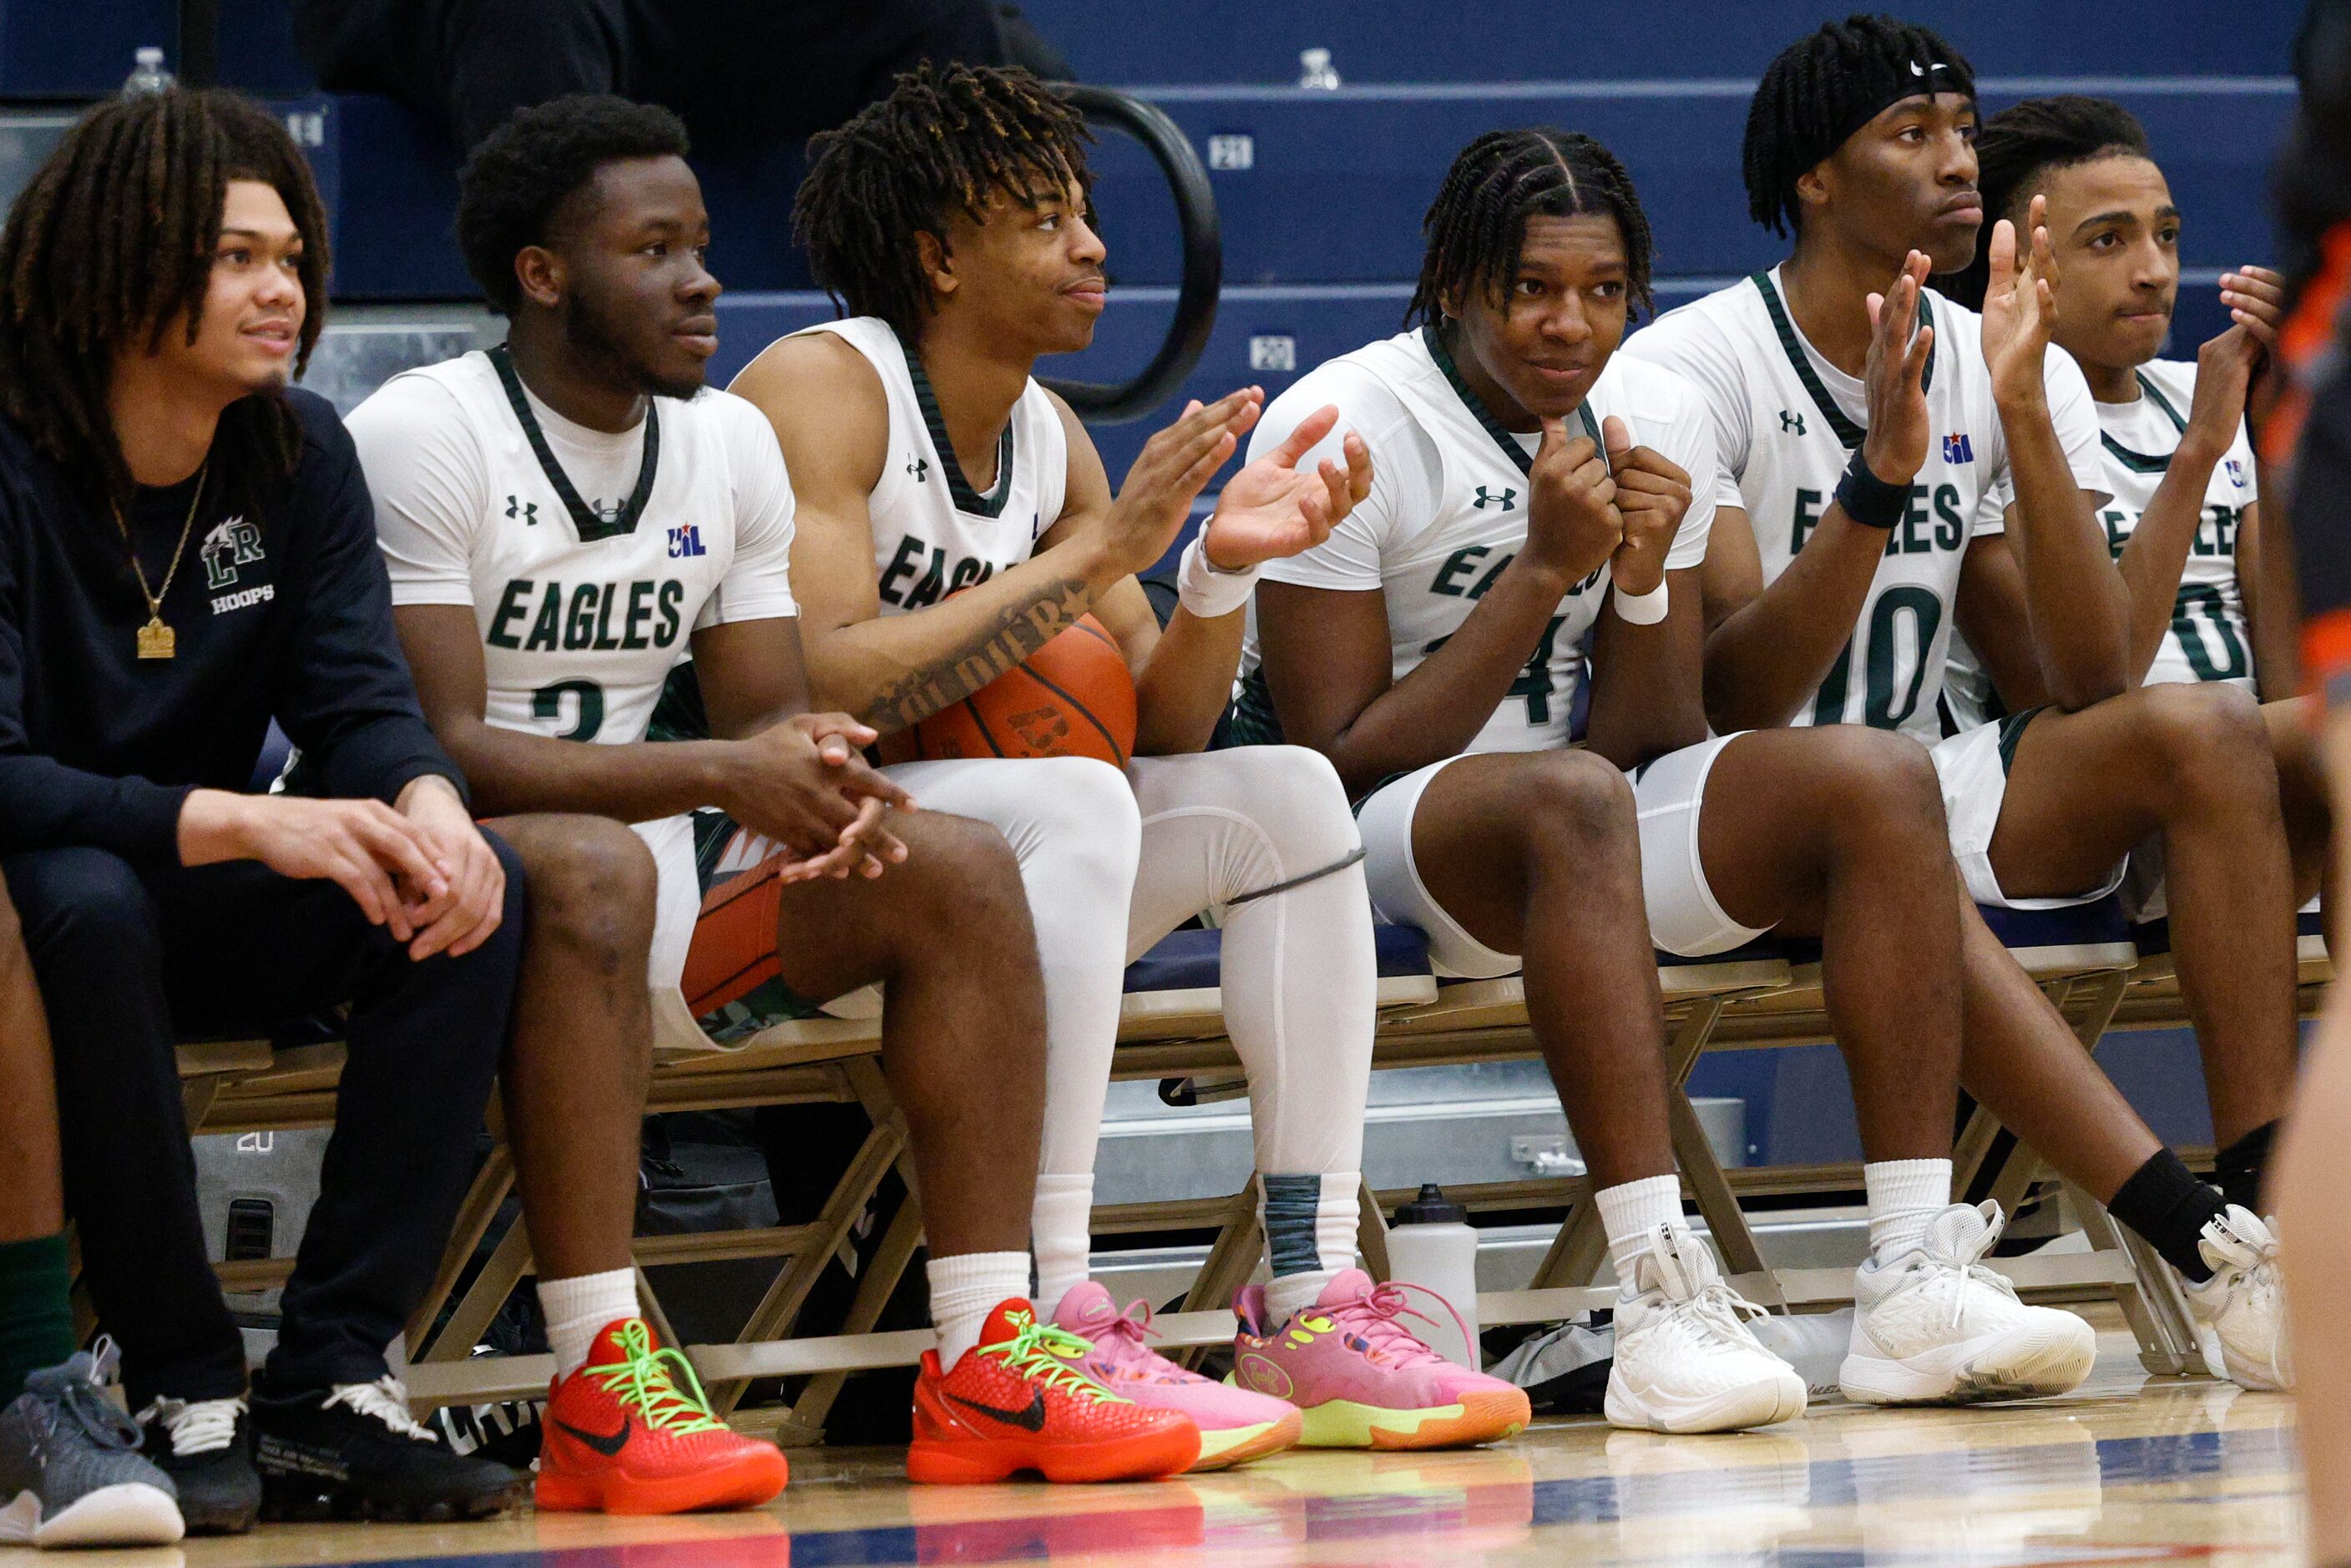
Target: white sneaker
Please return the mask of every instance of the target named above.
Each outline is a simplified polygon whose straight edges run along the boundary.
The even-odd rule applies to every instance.
[[[1957,1404],[2061,1394],[2076,1387],[2088,1375],[2095,1356],[2095,1333],[2082,1318],[2062,1310],[2027,1306],[2019,1301],[2010,1281],[1981,1264],[2004,1223],[1996,1204],[1952,1205],[1933,1217],[1922,1244],[1892,1259],[1871,1258],[1855,1274],[1856,1314],[1839,1382],[1847,1399],[1868,1404]]]
[[[2290,1391],[2294,1383],[2290,1349],[2287,1343],[2277,1240],[2266,1223],[2243,1207],[2231,1205],[2208,1223],[2199,1238],[2199,1251],[2214,1273],[2204,1284],[2181,1282],[2200,1330],[2209,1371],[2251,1391]]]
[[[1732,1430],[1787,1421],[1802,1413],[1807,1403],[1803,1383],[1792,1367],[1762,1348],[1741,1319],[1764,1314],[1725,1285],[1711,1250],[1681,1224],[1657,1226],[1614,1310],[1615,1344],[1604,1404],[1606,1417],[1615,1427],[1679,1433]]]

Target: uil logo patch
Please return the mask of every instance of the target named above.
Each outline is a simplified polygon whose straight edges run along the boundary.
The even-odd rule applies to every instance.
[[[915,478],[918,484],[926,483],[929,465],[926,458],[917,456],[910,459],[905,467],[905,471]]]
[[[1505,487],[1498,494],[1491,493],[1487,486],[1477,486],[1473,507],[1482,510],[1490,505],[1500,510],[1508,511],[1514,509],[1516,491],[1514,487]]]
[[[670,559],[706,556],[706,549],[699,535],[698,525],[685,524],[667,529],[667,552]]]
[[[2244,487],[2245,482],[2243,466],[2241,461],[2234,458],[2224,459],[2224,467],[2231,485],[2239,488]]]
[[[1801,436],[1806,432],[1803,414],[1782,409],[1779,413],[1782,433],[1792,433]]]
[[[536,526],[536,502],[524,502],[517,496],[509,494],[504,516],[509,519],[520,518],[528,526]]]
[[[1948,465],[1972,464],[1974,457],[1970,438],[1966,433],[1947,434],[1942,440],[1943,460]]]
[[[225,520],[207,534],[200,550],[206,573],[208,590],[218,591],[238,583],[238,567],[259,562],[265,559],[260,529],[239,515]]]

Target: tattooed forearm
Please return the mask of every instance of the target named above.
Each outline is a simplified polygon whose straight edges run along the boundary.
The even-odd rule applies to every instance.
[[[1092,598],[1082,579],[1068,578],[1050,584],[1027,603],[1008,608],[988,626],[944,656],[887,683],[877,694],[865,720],[885,733],[911,726],[967,696],[1021,663],[1084,614]]]

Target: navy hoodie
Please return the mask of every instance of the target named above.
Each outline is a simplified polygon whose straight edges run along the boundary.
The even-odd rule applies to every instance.
[[[246,516],[218,473],[211,475],[162,615],[177,634],[174,659],[138,660],[137,632],[149,617],[113,514],[90,501],[13,421],[0,416],[0,853],[78,845],[107,849],[136,863],[176,862],[178,814],[191,789],[246,789],[274,716],[301,753],[305,790],[323,797],[392,800],[415,777],[437,773],[464,789],[462,777],[426,727],[395,632],[368,491],[352,444],[330,403],[298,389],[287,393],[304,437],[298,466],[264,518]],[[138,491],[127,517],[151,586],[161,585],[193,495],[194,481]]]

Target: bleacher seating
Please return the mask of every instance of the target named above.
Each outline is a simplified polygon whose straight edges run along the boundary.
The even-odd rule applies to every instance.
[[[1186,8],[1157,25],[1050,0],[1028,10],[1087,79],[1132,87],[1170,114],[1207,156],[1224,231],[1225,298],[1214,338],[1180,396],[1211,396],[1251,380],[1277,394],[1301,370],[1396,329],[1416,266],[1418,221],[1452,152],[1479,131],[1501,124],[1551,121],[1593,132],[1626,159],[1656,227],[1660,305],[1689,298],[1777,258],[1779,243],[1747,220],[1737,167],[1749,84],[1774,49],[1817,17],[1811,9],[1711,1],[1677,12],[1670,59],[1660,56],[1655,25],[1639,16],[1579,16],[1572,28],[1524,0],[1483,0],[1438,29],[1405,0],[1362,0],[1309,16],[1271,18],[1240,0]],[[2210,283],[2219,271],[2267,253],[2266,168],[2290,106],[2288,7],[2262,7],[2216,30],[2188,0],[2168,0],[2124,26],[2088,1],[1967,0],[1931,18],[1976,59],[1989,108],[2040,90],[2101,90],[2121,99],[2146,120],[2187,215],[2183,251],[2189,272],[2175,340],[2189,348],[2226,323]],[[313,94],[292,49],[285,0],[235,0],[223,7],[224,77],[283,99],[302,128],[334,211],[337,298],[351,303],[472,299],[451,235],[455,154],[386,99]],[[831,313],[785,241],[800,154],[786,148],[752,167],[705,166],[718,271],[734,291],[722,304],[722,380],[777,333]],[[1099,151],[1097,191],[1117,287],[1094,350],[1057,370],[1108,381],[1141,368],[1172,309],[1177,251],[1173,211],[1161,178],[1139,148],[1113,134]],[[126,0],[94,23],[65,0],[19,0],[0,8],[0,98],[94,96],[119,84],[135,45],[172,38],[171,0]],[[1334,91],[1296,88],[1298,49],[1329,47],[1345,85]],[[1122,474],[1154,425],[1149,420],[1096,432],[1111,473]]]

